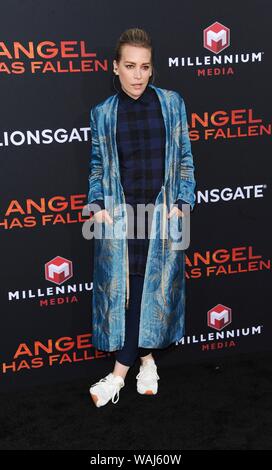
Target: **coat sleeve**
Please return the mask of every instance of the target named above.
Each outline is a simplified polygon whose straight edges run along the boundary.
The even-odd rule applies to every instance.
[[[91,203],[95,206],[93,206],[92,210],[94,214],[99,211],[105,209],[104,201],[100,200],[95,200]]]
[[[100,205],[104,208],[104,198],[102,182],[103,172],[103,167],[99,143],[97,126],[96,122],[93,108],[91,108],[90,115],[91,142],[91,147],[89,163],[89,185],[88,200],[88,204],[96,203],[100,200],[101,201]]]
[[[179,99],[181,120],[181,151],[180,174],[180,180],[179,191],[177,199],[180,199],[189,204],[191,211],[194,207],[196,198],[195,193],[195,189],[196,183],[194,175],[194,166],[193,157],[191,149],[191,144],[189,136],[186,109],[185,103],[183,98],[177,93]]]
[[[181,199],[177,199],[175,202],[175,205],[176,203],[178,207],[182,212],[182,204],[184,204],[187,202]]]

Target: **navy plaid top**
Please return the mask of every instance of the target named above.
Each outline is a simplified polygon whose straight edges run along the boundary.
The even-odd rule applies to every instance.
[[[122,88],[118,94],[119,100],[117,114],[117,126],[116,139],[119,159],[120,175],[125,197],[125,202],[134,208],[134,238],[128,238],[129,264],[129,273],[144,275],[150,235],[147,221],[148,221],[147,213],[143,222],[138,213],[138,223],[145,223],[145,239],[136,239],[137,229],[137,203],[142,204],[154,203],[164,181],[166,132],[160,102],[156,91],[148,85],[138,99],[131,98]],[[103,201],[95,201],[100,207],[104,208]],[[181,210],[182,200],[177,200],[178,205]],[[128,228],[132,220],[128,213]]]
[[[134,238],[128,238],[129,261],[129,274],[144,274],[149,243],[147,221],[147,214],[145,218],[145,239],[137,239],[137,222],[141,223],[139,215],[137,221],[137,203],[147,204],[155,202],[156,197],[162,186],[164,177],[165,129],[160,103],[155,90],[147,86],[141,96],[137,99],[131,98],[122,88],[119,94],[119,101],[117,117],[117,133],[116,137],[118,150],[121,181],[124,191],[126,203],[130,204],[134,209]],[[128,225],[132,222],[128,216]]]

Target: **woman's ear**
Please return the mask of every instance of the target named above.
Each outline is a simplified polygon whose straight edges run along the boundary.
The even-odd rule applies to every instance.
[[[117,63],[115,59],[114,58],[113,65],[113,70],[116,74],[117,70]]]

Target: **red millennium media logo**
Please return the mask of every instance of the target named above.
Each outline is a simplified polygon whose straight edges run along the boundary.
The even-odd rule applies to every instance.
[[[73,276],[72,266],[72,262],[71,261],[60,256],[57,256],[45,264],[45,277],[47,280],[59,285],[61,284]]]
[[[204,43],[204,47],[214,53],[217,54],[228,47],[229,47],[230,43],[230,29],[218,22],[214,22],[214,23],[205,29],[204,30],[203,35]]]
[[[208,317],[208,326],[214,329],[219,331],[221,330],[231,323],[232,320],[231,309],[221,304],[217,304],[217,305],[210,310],[209,310],[207,315]]]

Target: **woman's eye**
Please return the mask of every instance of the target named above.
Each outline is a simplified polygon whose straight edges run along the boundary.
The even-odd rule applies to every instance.
[[[130,68],[134,66],[132,64],[128,64],[127,66],[126,64],[126,68]],[[144,69],[147,70],[149,69],[149,66],[143,66]]]

